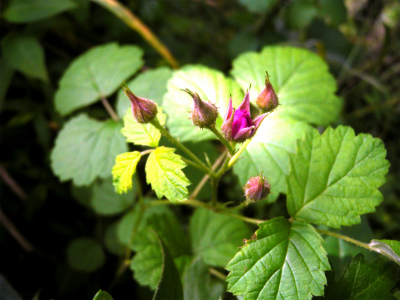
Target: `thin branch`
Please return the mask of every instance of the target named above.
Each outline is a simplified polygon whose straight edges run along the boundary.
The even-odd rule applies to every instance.
[[[21,200],[26,201],[27,199],[27,195],[14,179],[9,175],[7,171],[3,166],[4,165],[0,164],[0,176],[4,181],[10,188]]]
[[[212,267],[209,268],[209,273],[213,275],[219,279],[225,282],[226,280],[226,275],[221,272],[218,270]]]
[[[20,232],[16,227],[0,209],[0,220],[1,222],[8,231],[16,240],[25,251],[30,252],[34,251],[34,247],[33,246]]]
[[[165,45],[158,39],[146,25],[142,23],[140,19],[136,16],[126,7],[117,1],[115,0],[92,0],[105,8],[115,15],[124,22],[127,26],[136,31],[175,69],[180,68],[176,60]]]
[[[103,105],[111,117],[115,122],[119,122],[120,120],[120,119],[111,106],[106,98],[102,95],[101,97],[101,101]]]

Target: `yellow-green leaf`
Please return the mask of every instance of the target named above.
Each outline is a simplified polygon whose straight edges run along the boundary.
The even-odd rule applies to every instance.
[[[116,163],[112,169],[113,179],[113,183],[115,187],[117,193],[122,194],[120,193],[125,193],[132,189],[132,177],[135,173],[137,164],[141,157],[141,153],[137,151],[129,152],[120,154],[116,158]]]

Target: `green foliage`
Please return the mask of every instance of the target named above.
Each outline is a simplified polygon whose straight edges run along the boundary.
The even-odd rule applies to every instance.
[[[320,136],[316,130],[308,132],[304,140],[297,142],[296,154],[290,154],[290,172],[287,178],[288,193],[287,204],[289,213],[292,217],[304,220],[312,223],[325,225],[338,228],[342,225],[352,225],[360,223],[360,215],[374,211],[376,206],[382,201],[382,194],[377,190],[385,181],[384,177],[388,170],[389,164],[385,158],[386,152],[382,141],[365,134],[355,135],[354,131],[348,127],[340,126],[334,130],[330,127]]]
[[[55,1],[39,0],[11,0],[9,4],[5,10],[4,15],[7,20],[11,22],[23,23],[26,22],[33,22],[39,20],[44,19],[62,12],[76,7],[76,5],[73,1],[69,0],[59,0]]]
[[[193,127],[192,123],[188,118],[188,111],[192,110],[193,106],[193,98],[180,89],[186,88],[197,93],[203,101],[210,101],[218,107],[221,116],[217,120],[217,126],[220,126],[228,105],[230,96],[232,97],[234,107],[238,106],[241,102],[243,97],[243,93],[237,83],[231,79],[224,76],[221,72],[199,65],[195,66],[186,66],[179,70],[174,72],[172,77],[168,83],[168,91],[164,98],[163,104],[165,111],[169,117],[167,123],[170,130],[182,141],[189,141],[198,142],[204,140],[215,139],[215,136],[206,130],[199,131],[199,129]]]
[[[105,178],[109,177],[117,155],[128,150],[123,137],[120,133],[121,125],[111,120],[104,122],[100,122],[90,118],[85,114],[81,114],[68,121],[58,135],[54,148],[51,154],[51,165],[55,174],[63,181],[72,179],[75,185],[79,186],[91,184],[97,177]]]
[[[44,81],[48,81],[48,76],[45,61],[44,51],[40,43],[35,37],[28,35],[23,35],[9,34],[2,40],[1,44],[4,57],[9,65],[16,70],[20,71],[27,76],[40,79]]]
[[[369,245],[373,248],[379,253],[383,255],[400,265],[400,243],[399,241],[391,240],[372,240],[370,244]]]
[[[115,43],[111,43],[104,45],[95,47],[78,57],[68,68],[59,82],[60,87],[55,96],[55,102],[56,108],[61,114],[65,115],[70,113],[77,109],[90,105],[100,99],[108,96],[115,92],[122,82],[134,74],[143,64],[142,58],[143,52],[138,46],[119,46]]]
[[[183,300],[183,289],[182,284],[179,273],[176,267],[173,259],[168,249],[160,237],[158,237],[159,242],[162,250],[163,264],[162,274],[158,286],[154,295],[153,300],[166,300],[170,299]]]
[[[93,300],[113,300],[112,296],[107,292],[102,290],[99,290],[94,297]]]
[[[136,167],[141,157],[141,153],[137,151],[129,152],[119,154],[116,158],[116,163],[112,169],[113,179],[113,183],[115,187],[116,192],[120,194],[125,193],[132,189],[132,178],[136,171]]]
[[[277,4],[279,2],[276,0],[239,0],[239,1],[242,5],[246,6],[248,10],[254,13],[263,13],[267,12]]]
[[[342,300],[364,300],[368,299],[393,300],[394,298],[390,291],[396,285],[396,265],[390,262],[385,261],[381,258],[379,258],[370,263],[367,263],[361,254],[355,257],[345,271],[345,272],[338,282],[334,282],[333,277],[328,283],[324,299],[331,300],[341,299]]]
[[[227,278],[228,290],[236,295],[244,295],[244,300],[259,299],[286,299],[292,297],[299,299],[311,299],[312,295],[319,296],[323,295],[326,280],[324,272],[330,268],[326,253],[322,245],[322,239],[311,225],[297,221],[290,222],[286,219],[279,217],[260,224],[260,228],[256,231],[256,237],[245,244],[238,253],[229,263],[226,268],[230,272]]]
[[[175,149],[162,146],[155,149],[149,156],[145,167],[147,183],[150,184],[155,191],[158,198],[162,198],[164,196],[172,202],[177,202],[186,200],[188,196],[188,191],[187,187],[190,183],[186,177],[182,170],[187,165],[182,160],[180,156],[174,153]]]
[[[101,246],[98,242],[91,238],[78,238],[73,241],[68,245],[67,252],[67,257],[69,265],[74,269],[78,271],[85,272],[93,272],[100,268],[104,264],[105,260],[105,255]]]
[[[140,145],[152,147],[157,147],[159,143],[161,137],[161,133],[150,123],[138,123],[134,117],[132,111],[128,109],[124,117],[124,126],[121,132],[126,138],[127,142],[131,142],[136,145]],[[165,125],[166,115],[162,113],[162,109],[158,109],[157,117],[161,125]]]
[[[232,218],[228,216],[215,213],[205,209],[197,209],[193,216],[191,217],[189,230],[192,244],[193,251],[195,255],[200,256],[205,263],[213,266],[224,267],[235,254],[239,246],[243,243],[243,239],[250,236],[250,232],[248,227],[243,221]]]

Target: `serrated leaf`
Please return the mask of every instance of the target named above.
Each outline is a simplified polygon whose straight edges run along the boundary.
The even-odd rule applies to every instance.
[[[378,252],[399,265],[400,265],[400,241],[390,240],[372,240],[369,244],[370,247],[374,248]]]
[[[220,115],[217,120],[217,127],[221,125],[229,102],[230,95],[232,95],[233,103],[234,107],[238,106],[243,100],[243,92],[238,84],[231,79],[224,76],[221,72],[199,65],[190,65],[184,67],[178,71],[175,71],[172,78],[168,81],[168,91],[164,98],[163,106],[168,116],[167,124],[174,136],[179,138],[181,142],[188,141],[197,142],[203,140],[215,139],[215,136],[207,130],[201,130],[195,127],[189,119],[189,113],[193,107],[193,98],[181,90],[186,88],[194,92],[197,92],[203,101],[210,101],[215,104],[218,108]]]
[[[130,189],[133,191],[126,194],[120,195],[116,194],[112,182],[111,178],[106,178],[108,179],[98,183],[94,184],[92,193],[91,202],[91,206],[97,214],[101,215],[105,215],[109,216],[118,214],[124,211],[133,204],[136,195],[135,194],[137,186],[135,185],[133,189],[132,188],[132,177],[130,177],[131,185]]]
[[[335,129],[329,128],[320,136],[316,130],[310,131],[302,141],[298,141],[296,154],[290,154],[290,172],[287,178],[288,191],[287,196],[287,204],[289,213],[292,217],[314,223],[338,228],[342,225],[351,225],[360,223],[360,215],[374,211],[376,206],[382,201],[382,196],[378,189],[385,181],[385,175],[388,171],[389,163],[385,158],[386,152],[382,141],[366,134],[355,135],[354,131],[349,127],[340,126]]]
[[[135,78],[127,83],[128,88],[137,96],[145,98],[150,99],[156,102],[158,106],[162,106],[163,102],[163,98],[167,90],[167,82],[171,77],[173,72],[169,69],[165,67],[161,67],[151,70],[147,71],[143,73],[138,74]],[[123,117],[130,106],[130,102],[123,91],[121,89],[118,94],[117,105],[116,105],[119,116]]]
[[[157,147],[161,136],[161,132],[150,123],[142,124],[144,123],[138,123],[134,117],[132,112],[129,108],[126,112],[124,119],[124,126],[121,132],[126,138],[127,142],[131,142],[136,145],[140,145],[152,147]],[[161,125],[165,125],[166,115],[162,113],[162,109],[158,107],[157,117]]]
[[[47,1],[49,0],[12,0],[5,10],[4,16],[8,21],[13,22],[32,22],[46,18],[58,14],[62,12],[76,7],[76,5],[73,1],[67,0]]]
[[[61,114],[66,115],[79,108],[87,106],[95,102],[101,98],[109,96],[117,90],[121,83],[139,70],[143,63],[142,58],[143,52],[138,46],[120,46],[114,43],[104,45],[95,47],[80,56],[71,64],[63,75],[59,83],[60,86],[55,95],[55,102],[56,108]]]
[[[326,125],[336,120],[341,109],[342,101],[334,95],[336,88],[336,82],[334,78],[328,71],[328,65],[318,56],[310,51],[298,48],[274,46],[275,47],[265,47],[260,53],[250,52],[241,55],[233,61],[233,68],[231,73],[238,83],[246,90],[251,83],[250,95],[253,102],[265,86],[265,72],[267,71],[270,76],[270,80],[279,98],[280,104],[273,114],[292,118],[292,119],[318,125]]]
[[[104,122],[100,122],[90,118],[85,114],[81,114],[69,120],[58,134],[51,156],[51,165],[54,173],[63,181],[72,179],[75,185],[81,186],[90,184],[98,177],[105,178],[109,177],[117,155],[128,150],[124,138],[120,132],[121,125],[111,120]]]
[[[394,298],[389,291],[396,285],[396,265],[378,258],[368,265],[363,256],[359,253],[352,261],[339,281],[330,280],[327,286],[324,299],[329,300],[378,300],[394,300]]]
[[[186,165],[182,160],[180,156],[174,153],[175,149],[162,146],[155,149],[149,156],[145,167],[147,184],[150,184],[155,191],[158,198],[162,198],[164,196],[172,202],[183,201],[187,199],[188,195],[188,191],[187,186],[191,184],[186,177],[182,170]]]
[[[237,252],[238,246],[242,245],[244,239],[251,236],[248,226],[243,221],[224,215],[215,213],[209,210],[198,208],[191,218],[189,230],[191,238],[192,246],[194,253],[202,258],[205,263],[212,266],[225,267],[228,262]]]
[[[37,78],[47,82],[48,79],[47,69],[45,63],[45,56],[43,48],[37,39],[33,36],[25,35],[9,34],[1,42],[3,54],[8,64],[25,75],[29,77]]]
[[[279,195],[279,193],[286,193],[286,186],[285,175],[289,175],[289,154],[295,152],[296,139],[302,138],[311,127],[305,123],[279,117],[273,113],[263,121],[255,136],[246,148],[240,158],[234,166],[234,172],[239,178],[240,183],[243,187],[251,177],[259,175],[263,172],[263,176],[265,176],[271,185],[271,192],[266,201],[273,202]]]
[[[69,265],[74,269],[78,271],[85,272],[93,272],[100,268],[104,264],[105,260],[105,255],[103,250],[100,244],[91,238],[78,238],[73,241],[68,245],[67,250],[67,257]]]
[[[244,300],[279,299],[311,299],[313,295],[323,295],[324,287],[326,283],[325,271],[330,269],[326,253],[322,245],[322,239],[311,225],[297,221],[290,222],[286,219],[279,217],[260,224],[260,228],[256,231],[256,239],[247,242],[225,268],[230,271],[227,278],[228,290],[236,295],[244,295]]]
[[[94,297],[93,300],[113,300],[112,296],[107,292],[102,290],[99,290]]]
[[[172,299],[179,300],[183,300],[183,289],[182,284],[179,273],[176,267],[173,259],[167,247],[160,237],[157,238],[161,246],[162,254],[163,267],[162,268],[162,274],[156,291],[154,295],[153,300],[168,300]]]
[[[131,262],[131,268],[134,272],[134,277],[140,284],[148,286],[154,290],[157,286],[162,272],[162,256],[160,244],[157,235],[162,238],[169,250],[180,273],[182,273],[187,260],[189,259],[190,251],[190,246],[187,238],[184,233],[181,225],[175,216],[169,210],[158,214],[153,214],[147,218],[146,225],[143,225],[142,230],[135,234],[132,245],[132,248],[136,253]]]
[[[136,167],[141,157],[141,153],[137,151],[129,152],[119,154],[116,158],[116,162],[113,168],[112,167],[113,182],[115,189],[118,194],[125,193],[132,189],[132,178],[136,171]]]

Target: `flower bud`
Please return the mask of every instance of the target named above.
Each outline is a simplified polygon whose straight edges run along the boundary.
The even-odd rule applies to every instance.
[[[199,95],[195,92],[193,92],[188,89],[184,89],[185,92],[191,95],[194,101],[194,106],[191,112],[191,119],[194,125],[200,127],[198,128],[203,128],[209,126],[213,126],[215,123],[218,116],[218,111],[216,106],[212,103],[210,101],[206,102],[200,99]]]
[[[272,111],[279,105],[278,98],[270,82],[268,72],[265,79],[265,87],[260,93],[257,98],[256,103],[260,109],[264,112],[270,112]]]
[[[270,192],[270,185],[268,182],[265,177],[261,174],[258,176],[250,178],[244,187],[246,199],[250,202],[254,202],[266,199]]]
[[[138,97],[132,93],[132,91],[128,88],[126,84],[125,83],[121,85],[124,92],[131,102],[133,115],[137,122],[140,123],[147,123],[151,121],[156,117],[157,113],[157,107],[156,103],[152,100]]]

